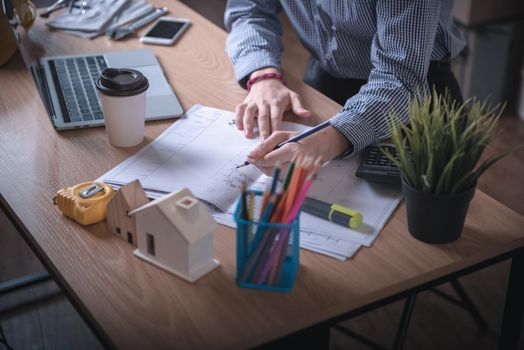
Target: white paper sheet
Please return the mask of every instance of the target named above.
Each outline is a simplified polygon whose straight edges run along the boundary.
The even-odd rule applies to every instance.
[[[250,184],[256,181],[262,174],[256,167],[251,166],[235,169],[236,166],[244,162],[246,154],[256,145],[258,141],[242,137],[232,122],[232,116],[216,109],[196,106],[186,113],[186,117],[182,118],[170,127],[152,143],[102,177],[104,181],[117,184],[124,184],[138,178],[144,188],[164,192],[175,192],[187,186],[197,197],[206,201],[225,211],[235,202],[243,182]]]

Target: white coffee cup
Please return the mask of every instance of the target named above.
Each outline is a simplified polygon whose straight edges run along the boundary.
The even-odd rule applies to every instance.
[[[121,147],[130,147],[135,146],[143,142],[144,135],[146,92],[149,85],[147,79],[141,72],[131,69],[125,69],[105,68],[96,84],[100,96],[106,131],[109,143],[114,146]]]

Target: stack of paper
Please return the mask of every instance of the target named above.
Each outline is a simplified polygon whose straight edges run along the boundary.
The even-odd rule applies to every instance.
[[[270,179],[253,166],[235,169],[236,165],[243,163],[246,155],[259,141],[244,138],[242,134],[235,129],[233,113],[207,107],[195,106],[185,116],[170,127],[153,142],[104,175],[99,179],[117,188],[135,179],[139,179],[150,198],[157,198],[165,194],[187,187],[199,198],[215,209],[214,217],[219,223],[234,227],[233,212],[242,183],[246,182],[251,187],[263,189]],[[363,225],[356,231],[304,213],[300,217],[301,247],[342,260],[353,256],[361,246],[370,247],[400,200],[400,192],[398,188],[385,185],[368,183],[355,177],[355,172],[358,165],[358,156],[349,159],[332,161],[322,167],[308,196],[331,203],[337,203],[361,212],[364,218]],[[284,129],[305,130],[303,125],[284,123]]]
[[[84,2],[87,6],[83,9],[74,9],[73,11],[63,10],[60,15],[51,20],[46,23],[49,27],[66,32],[73,35],[91,39],[103,34],[108,30],[118,27],[138,19],[154,11],[155,8],[145,0],[91,0],[87,1],[76,1],[77,6],[82,6]]]

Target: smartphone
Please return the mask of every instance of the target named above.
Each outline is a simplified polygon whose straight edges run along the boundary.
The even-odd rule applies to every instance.
[[[191,22],[187,19],[180,18],[164,17],[160,17],[155,23],[149,31],[143,36],[139,39],[142,43],[163,45],[169,46],[174,44],[176,40],[180,37],[187,28]]]

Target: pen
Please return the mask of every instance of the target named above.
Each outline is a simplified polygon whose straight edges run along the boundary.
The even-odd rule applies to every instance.
[[[357,211],[348,208],[338,204],[332,204],[311,198],[306,198],[302,207],[303,211],[313,215],[327,220],[337,224],[355,229],[361,226],[363,219],[362,214]]]
[[[329,120],[328,120],[298,135],[280,143],[275,146],[274,150],[278,149],[290,142],[296,142],[301,140],[306,137],[311,135],[329,126],[330,124]],[[249,165],[250,163],[246,160],[243,164],[236,166],[235,170],[236,169]]]

